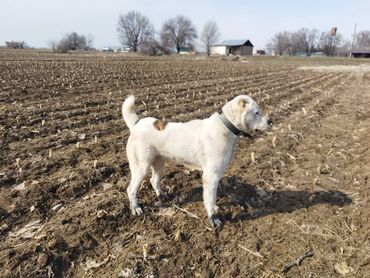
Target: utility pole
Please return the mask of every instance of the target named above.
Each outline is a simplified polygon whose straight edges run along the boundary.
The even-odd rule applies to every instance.
[[[332,27],[330,34],[332,38],[331,40],[331,44],[330,46],[331,48],[330,53],[331,51],[331,56],[335,56],[336,42],[337,27]]]
[[[349,58],[352,58],[352,54],[354,46],[356,34],[357,23],[356,25],[355,23],[354,32],[351,48],[351,52],[349,56]]]

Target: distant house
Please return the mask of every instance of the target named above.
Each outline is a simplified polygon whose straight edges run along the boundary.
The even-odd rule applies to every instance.
[[[124,53],[129,52],[132,50],[128,47],[122,47],[124,48],[119,48],[117,52],[126,52]]]
[[[194,53],[194,46],[192,45],[188,45],[180,47],[179,52],[179,54],[185,54],[185,55],[189,54]]]
[[[313,57],[321,57],[325,56],[325,53],[321,51],[315,51],[317,52],[312,52],[311,55]]]
[[[307,57],[307,55],[308,57],[307,52],[303,51],[295,51],[294,53],[293,51],[293,56],[303,57]]]
[[[211,46],[211,55],[252,55],[253,53],[253,44],[247,39],[242,39],[240,40],[225,40],[220,43],[221,44],[216,44]]]
[[[104,52],[113,52],[113,49],[109,47],[103,47],[102,50]]]
[[[188,47],[181,47],[179,50],[179,54],[183,54],[187,55],[185,54],[190,54],[192,51],[192,49]]]

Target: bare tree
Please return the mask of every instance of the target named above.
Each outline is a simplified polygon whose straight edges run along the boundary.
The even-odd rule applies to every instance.
[[[343,39],[340,44],[336,49],[336,52],[342,56],[344,55],[346,56],[350,55],[352,49],[352,45],[351,41],[347,39]]]
[[[280,32],[275,34],[273,38],[267,43],[266,48],[270,50],[274,50],[278,55],[288,54],[289,55],[295,55],[299,52],[305,52],[307,56],[310,56],[315,49],[322,51],[325,55],[330,56],[337,54],[339,49],[343,53],[348,51],[348,45],[343,39],[342,35],[340,34],[333,35],[332,32],[322,32],[319,38],[319,31],[315,29],[301,28],[295,32],[291,33],[287,31]],[[360,41],[364,41],[365,34]],[[369,39],[370,37],[370,30],[369,32]]]
[[[211,46],[216,43],[220,36],[220,34],[218,28],[217,23],[213,21],[208,21],[204,26],[201,35],[200,39],[204,46],[207,52],[207,55],[210,56],[211,52]]]
[[[171,54],[171,49],[163,45],[158,39],[154,38],[151,39],[144,42],[143,43],[141,47],[141,52],[151,55],[160,55],[164,54],[167,55]]]
[[[342,40],[342,38],[341,34],[337,34],[336,36],[332,36],[330,31],[328,32],[322,32],[319,41],[319,46],[322,52],[324,52],[325,55],[330,56],[334,56],[336,52],[337,47],[341,44]]]
[[[268,54],[268,55],[272,55],[274,51],[274,46],[271,40],[267,42],[266,45],[266,50]]]
[[[126,14],[119,16],[117,31],[118,31],[120,41],[124,47],[128,47],[131,51],[137,52],[142,44],[154,35],[154,29],[147,17],[136,11],[131,11]]]
[[[306,48],[305,45],[306,38],[306,34],[304,30],[299,30],[297,31],[292,33],[290,39],[290,43],[293,55],[296,55],[301,52],[304,52]]]
[[[57,52],[58,48],[58,43],[57,41],[53,39],[54,40],[50,40],[48,43],[48,46],[54,51],[52,52]]]
[[[94,41],[94,38],[92,34],[88,34],[86,37],[86,46],[85,50],[89,50],[94,49],[93,45]]]
[[[48,46],[55,52],[67,52],[70,50],[88,50],[92,48],[93,46],[93,38],[91,34],[87,35],[88,36],[82,35],[81,35],[75,32],[71,32],[64,35],[60,41],[58,42],[54,40],[49,41]]]
[[[311,56],[313,51],[315,51],[316,46],[317,48],[319,32],[317,29],[311,29],[308,33],[306,37],[306,48],[307,56]]]
[[[365,30],[358,32],[356,36],[356,48],[358,48],[360,50],[369,50],[370,48],[370,31],[368,30]]]
[[[284,54],[285,53],[289,53],[287,54],[291,55],[291,33],[286,31],[282,32],[280,32],[274,35],[274,36],[271,41],[271,42],[268,43],[269,47],[272,47],[276,54],[280,55],[280,56]]]
[[[161,31],[161,38],[164,45],[167,45],[175,48],[178,54],[181,48],[190,45],[193,39],[197,38],[197,34],[196,29],[193,25],[191,21],[187,18],[183,16],[176,16],[178,17],[167,20],[163,25]]]
[[[86,48],[86,37],[75,32],[71,32],[71,33],[66,34],[61,40],[58,46],[62,50],[85,50]]]
[[[307,56],[311,56],[311,54],[317,44],[318,32],[316,29],[301,28],[292,34],[291,39],[291,43],[293,54],[297,53],[298,52],[305,52]]]

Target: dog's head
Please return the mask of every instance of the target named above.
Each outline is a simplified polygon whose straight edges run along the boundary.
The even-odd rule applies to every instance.
[[[272,127],[272,123],[271,119],[263,114],[259,107],[254,101],[253,99],[248,96],[244,95],[239,95],[227,103],[223,106],[222,111],[229,121],[230,121],[239,129],[245,132],[254,131],[264,131]]]

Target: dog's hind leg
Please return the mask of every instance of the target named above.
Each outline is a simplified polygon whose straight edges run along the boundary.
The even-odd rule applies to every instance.
[[[137,193],[141,184],[147,173],[149,169],[151,162],[149,157],[146,157],[148,153],[146,152],[139,152],[132,143],[129,137],[127,148],[127,153],[131,174],[131,178],[130,183],[127,189],[127,192],[130,204],[131,211],[133,215],[139,215],[143,213],[142,207],[138,204]]]
[[[215,215],[215,210],[217,194],[217,190],[218,184],[220,177],[216,172],[212,171],[204,171],[203,174],[203,195],[204,205],[210,222],[213,227],[217,229],[221,227],[222,223]]]
[[[137,193],[142,182],[148,171],[149,167],[149,165],[140,165],[140,164],[135,168],[132,167],[131,172],[131,179],[130,184],[127,189],[128,199],[129,197],[131,211],[133,215],[139,215],[143,213],[143,208],[139,205],[137,197]]]
[[[152,164],[151,167],[152,175],[150,181],[153,188],[157,196],[161,202],[164,201],[165,201],[166,197],[160,187],[160,180],[164,164],[164,159],[160,157],[156,157],[156,158]]]

